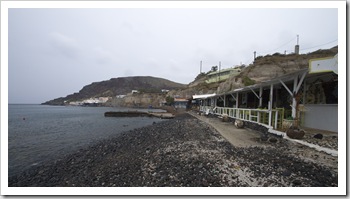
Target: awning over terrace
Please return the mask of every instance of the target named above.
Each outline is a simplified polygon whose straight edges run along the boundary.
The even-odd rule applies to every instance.
[[[215,97],[216,95],[214,92],[213,94],[209,94],[197,95],[193,95],[193,99],[205,99]]]
[[[260,83],[245,87],[236,89],[230,92],[223,93],[221,94],[217,94],[218,96],[220,95],[224,95],[231,94],[244,91],[249,91],[258,89],[261,87],[268,87],[271,85],[276,84],[280,84],[282,80],[282,82],[287,82],[294,81],[295,78],[301,75],[302,76],[307,74],[308,70],[309,69],[303,69],[298,71],[284,75],[273,79],[261,82]]]
[[[245,91],[249,91],[258,89],[262,87],[268,87],[271,85],[275,84],[279,84],[282,82],[280,81],[285,82],[294,81],[295,77],[305,74],[305,76],[308,71],[308,69],[303,69],[298,71],[281,76],[267,81],[260,82],[259,84],[255,84],[250,86],[248,86],[241,88],[235,89],[235,90],[224,93],[219,94],[213,93],[213,94],[193,95],[193,99],[204,99],[222,96],[224,95],[228,95]]]
[[[296,111],[296,94],[299,90],[303,81],[309,70],[306,68],[307,69],[302,69],[295,72],[290,73],[270,80],[261,82],[261,83],[233,90],[234,91],[224,93],[222,94],[218,94],[217,96],[231,95],[232,97],[237,98],[238,98],[238,93],[246,91],[250,91],[254,93],[255,95],[259,100],[259,106],[261,106],[262,100],[262,90],[265,86],[266,87],[270,88],[270,99],[272,99],[273,93],[273,89],[274,85],[282,85],[289,93],[293,99],[292,110],[292,117],[295,117]],[[287,82],[293,82],[293,88],[291,91],[286,85]],[[269,110],[270,108],[271,110],[273,101],[269,100]],[[255,90],[258,90],[259,88],[259,93],[255,92]],[[234,97],[233,93],[237,95]],[[238,101],[235,102],[238,104]]]
[[[245,120],[251,121],[253,117],[258,118],[263,114],[265,114],[264,111],[268,113],[268,126],[272,126],[275,120],[275,129],[277,118],[282,118],[279,116],[278,108],[273,109],[274,94],[274,90],[281,87],[285,89],[292,99],[291,110],[292,111],[291,116],[297,119],[297,102],[299,102],[300,97],[303,97],[303,93],[300,91],[305,79],[314,79],[324,77],[330,74],[337,74],[338,68],[337,59],[337,55],[332,58],[316,59],[309,61],[309,68],[301,69],[297,71],[265,81],[263,81],[257,84],[236,89],[223,93],[216,94],[194,95],[192,99],[201,99],[205,102],[200,108],[204,110],[209,109],[215,114],[227,114],[232,117]],[[259,104],[255,104],[256,108],[252,108],[248,109],[243,107],[240,101],[244,101],[241,95],[245,95],[244,100],[247,100],[247,93],[252,92],[258,99]],[[258,108],[263,106],[262,104],[266,105],[268,101],[267,108],[266,110]],[[252,121],[260,123],[259,118]],[[269,90],[269,94],[266,97],[266,90]],[[217,105],[218,100],[220,100],[221,106]],[[232,97],[233,101],[228,101],[227,99]],[[249,117],[245,117],[246,112],[248,113]],[[263,95],[264,97],[264,104],[263,101]],[[231,104],[235,101],[234,105]]]
[[[220,110],[220,108],[227,108],[224,110],[229,109],[225,104],[225,96],[230,95],[236,100],[236,104],[235,108],[231,110],[235,110],[231,116],[241,118],[240,114],[241,115],[243,115],[243,119],[247,119],[244,117],[244,111],[256,111],[257,115],[253,117],[259,118],[263,110],[256,109],[248,110],[238,108],[239,102],[239,93],[247,91],[252,91],[259,100],[259,107],[262,103],[262,91],[265,86],[270,89],[268,109],[266,110],[268,113],[268,126],[272,126],[273,114],[275,118],[275,126],[277,126],[277,119],[278,111],[273,110],[272,106],[273,102],[273,95],[274,85],[282,85],[289,93],[293,99],[292,110],[292,117],[296,117],[296,94],[298,92],[305,77],[308,73],[308,69],[304,69],[291,73],[272,79],[268,81],[264,81],[258,84],[248,86],[224,93],[220,94],[193,95],[193,99],[203,99],[203,100],[212,98],[215,101],[219,98],[223,99],[224,103],[224,107],[216,107],[216,102],[214,102],[214,106],[213,110]],[[287,82],[293,82],[293,87],[291,91],[286,85]],[[249,122],[252,118],[248,118]],[[259,119],[256,122],[260,123]],[[242,114],[239,112],[243,110]],[[252,117],[250,113],[250,117]]]

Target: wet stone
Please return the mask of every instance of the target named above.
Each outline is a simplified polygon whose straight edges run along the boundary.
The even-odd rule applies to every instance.
[[[323,135],[321,134],[317,134],[313,136],[314,138],[318,139],[322,139],[323,137]]]
[[[297,186],[301,185],[301,181],[299,180],[294,180],[293,183],[296,187]]]
[[[290,176],[291,175],[291,171],[287,170],[285,170],[282,172],[282,176]]]
[[[263,141],[267,141],[269,139],[268,136],[264,135],[260,137],[260,140]]]
[[[107,186],[114,187],[158,187],[162,186],[173,187],[185,186],[194,187],[225,186],[327,186],[337,186],[338,172],[312,162],[304,161],[297,156],[293,156],[285,142],[281,139],[267,136],[264,129],[255,125],[255,128],[261,128],[263,137],[271,142],[272,138],[278,140],[274,144],[264,143],[267,147],[234,147],[209,125],[187,114],[180,117],[156,123],[146,127],[125,132],[64,156],[53,162],[47,162],[36,166],[8,179],[9,187],[22,187],[29,186],[54,187],[52,186],[67,187]],[[257,180],[261,181],[258,185],[249,183]],[[301,152],[306,148],[300,148]]]
[[[270,139],[269,137],[269,142],[274,143],[278,142],[277,141],[277,139],[273,137],[271,137]]]

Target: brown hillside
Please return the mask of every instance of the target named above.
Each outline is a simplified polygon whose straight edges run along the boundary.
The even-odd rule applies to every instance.
[[[65,97],[58,98],[44,103],[42,104],[55,105],[63,105],[66,100],[66,102],[77,101],[97,97],[114,97],[117,95],[125,95],[129,93],[133,90],[137,90],[143,93],[161,93],[161,90],[164,89],[171,90],[185,87],[185,85],[174,82],[161,78],[145,76],[137,76],[133,77],[125,77],[113,78],[109,80],[98,82],[93,83],[89,85],[85,86],[77,93],[72,94]]]
[[[338,52],[338,46],[332,47],[334,48],[323,50],[318,50],[311,53],[305,54],[296,55],[294,54],[284,55],[277,53],[271,55],[261,56],[256,58],[253,63],[248,66],[243,68],[241,74],[235,77],[231,77],[225,81],[218,83],[206,84],[205,81],[205,77],[204,77],[197,81],[195,81],[190,84],[184,89],[177,91],[172,92],[172,94],[187,97],[196,94],[218,93],[222,93],[266,80],[267,80],[308,67],[310,58],[311,59],[329,57],[335,56]]]

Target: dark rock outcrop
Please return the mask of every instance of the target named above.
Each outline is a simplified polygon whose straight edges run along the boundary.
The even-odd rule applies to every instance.
[[[134,77],[125,77],[113,78],[109,80],[99,82],[95,82],[89,85],[83,87],[79,92],[45,102],[42,104],[51,105],[63,105],[72,101],[78,101],[91,98],[98,97],[114,97],[117,95],[124,95],[131,92],[133,90],[137,90],[142,93],[161,93],[162,89],[172,90],[173,89],[184,88],[186,85],[174,82],[161,78],[146,76],[136,76]]]

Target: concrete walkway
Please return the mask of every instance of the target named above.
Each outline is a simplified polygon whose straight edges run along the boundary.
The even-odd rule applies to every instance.
[[[213,127],[228,141],[234,146],[239,147],[261,146],[265,145],[261,142],[257,142],[260,138],[260,134],[252,130],[246,128],[240,129],[236,128],[232,123],[228,122],[223,122],[217,118],[213,118],[199,115],[193,112],[187,112],[202,121],[207,123]],[[304,141],[300,140],[292,139],[285,135],[285,133],[271,129],[269,129],[269,133],[283,136],[283,138],[288,140],[291,142],[300,144],[311,148],[320,151],[325,152],[333,156],[338,156],[338,151],[324,147]]]
[[[217,130],[222,136],[234,146],[239,147],[241,147],[262,146],[263,144],[256,141],[260,139],[260,135],[259,133],[252,130],[249,130],[245,128],[240,129],[234,126],[233,123],[229,122],[223,122],[219,119],[217,118],[213,118],[199,115],[193,112],[188,112],[188,113],[202,121],[207,123]]]

